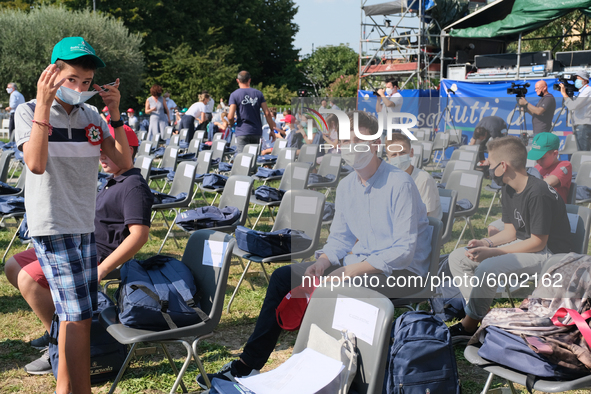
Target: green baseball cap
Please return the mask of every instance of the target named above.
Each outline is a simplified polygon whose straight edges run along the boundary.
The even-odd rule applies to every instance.
[[[90,56],[97,68],[104,68],[105,64],[96,54],[94,49],[81,37],[66,37],[55,45],[52,52],[51,63],[54,64],[58,59],[65,60],[70,60],[85,56]]]
[[[181,113],[186,113],[188,110],[188,108],[183,108],[181,111]]]
[[[558,137],[552,133],[548,132],[542,132],[535,136],[533,141],[532,148],[529,152],[527,156],[529,160],[538,160],[542,158],[548,151],[554,150],[558,150],[560,146],[560,141]]]

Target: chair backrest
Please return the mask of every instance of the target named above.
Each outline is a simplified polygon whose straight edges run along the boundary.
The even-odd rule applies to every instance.
[[[278,155],[277,160],[273,168],[276,169],[282,169],[286,168],[288,164],[295,161],[296,154],[297,152],[297,148],[283,148],[278,151],[277,157]]]
[[[286,192],[282,199],[272,231],[288,228],[302,231],[312,238],[313,242],[306,250],[292,254],[292,259],[303,258],[311,256],[317,248],[319,241],[325,198],[324,194],[311,190],[299,189],[297,190],[290,190]]]
[[[193,153],[197,154],[199,151],[202,140],[197,138],[193,138],[189,144],[189,146],[187,150],[188,153]]]
[[[444,132],[439,132],[435,133],[435,138],[433,142],[433,151],[440,150],[445,150],[449,145],[449,134]]]
[[[257,157],[260,155],[260,144],[248,144],[244,146],[243,153],[247,153]]]
[[[585,162],[580,166],[575,179],[576,184],[580,186],[584,186],[591,187],[591,161],[589,162]]]
[[[457,129],[449,129],[445,132],[449,134],[449,142],[455,144],[461,144],[462,142],[462,134],[461,130]]]
[[[244,225],[246,221],[248,214],[249,203],[250,199],[253,182],[253,178],[241,175],[234,175],[229,177],[226,183],[221,197],[219,203],[219,208],[223,208],[229,206],[235,207],[239,209],[241,213],[240,220],[238,225]]]
[[[577,183],[575,182],[571,182],[571,183],[567,197],[567,201],[564,203],[571,204],[576,204],[576,199]]]
[[[412,143],[411,147],[413,151],[413,156],[411,159],[411,164],[415,167],[422,169],[423,165],[423,158],[424,148],[422,144],[418,143]]]
[[[221,161],[225,152],[227,142],[225,140],[221,139],[222,140],[217,140],[213,141],[211,148],[212,154],[212,160],[219,159]]]
[[[194,232],[187,242],[183,256],[182,261],[191,271],[200,294],[200,308],[212,319],[203,324],[209,327],[215,327],[219,323],[222,314],[228,275],[231,262],[232,251],[236,241],[230,234],[203,229]]]
[[[422,155],[424,148],[422,143],[418,142],[414,142],[410,144],[414,155]]]
[[[198,155],[197,159],[197,163],[196,174],[205,174],[209,173],[210,169],[212,154],[213,153],[209,150],[204,150],[206,151],[201,151]]]
[[[570,204],[566,204],[566,208],[569,221],[571,225],[571,230],[574,248],[573,251],[580,254],[587,254],[588,248],[591,225],[591,209],[584,207]]]
[[[455,170],[472,170],[473,166],[472,163],[464,161],[451,160],[447,162],[447,163],[442,176],[441,183],[447,183],[451,174]]]
[[[161,168],[171,168],[175,169],[177,164],[177,160],[178,154],[179,149],[178,146],[168,146],[165,150],[163,158],[161,164]]]
[[[241,153],[235,156],[230,175],[230,176],[235,175],[245,175],[245,176],[249,175],[252,170],[252,163],[256,160],[256,156],[246,153]]]
[[[478,152],[480,147],[480,145],[463,145],[458,148],[460,150],[474,151]]]
[[[154,142],[152,141],[142,141],[138,149],[138,155],[144,155],[148,156],[151,155],[151,151],[154,145]]]
[[[307,186],[308,179],[311,167],[308,163],[290,162],[286,167],[279,186],[279,189],[287,191],[292,190],[305,189]]]
[[[458,192],[457,200],[468,199],[474,207],[470,209],[461,213],[470,214],[475,213],[478,208],[480,197],[483,176],[483,172],[472,170],[454,170],[451,174],[449,179],[446,184],[446,189],[454,190]],[[460,212],[456,212],[457,215]]]
[[[572,166],[572,172],[577,174],[583,162],[591,161],[591,152],[587,151],[577,151],[572,154],[570,162],[571,162]]]
[[[144,141],[146,139],[147,135],[147,131],[140,131],[138,137],[138,138],[140,141]]]
[[[475,168],[474,167],[478,161],[478,152],[473,151],[469,151],[456,149],[452,154],[451,159],[452,160],[464,161],[472,163],[472,168]]]
[[[171,126],[166,126],[163,133],[162,138],[165,140],[171,138],[172,133],[173,131],[173,127]]]
[[[443,245],[451,240],[451,238],[454,220],[453,219],[455,212],[455,207],[457,199],[458,193],[454,190],[444,189],[438,188],[441,206],[443,214],[442,218],[442,222],[444,227],[442,236],[441,245]]]
[[[318,174],[322,176],[333,175],[335,176],[335,180],[339,181],[338,180],[340,174],[341,162],[341,154],[331,153],[333,154],[327,154],[323,156],[322,161],[318,169]]]
[[[142,177],[148,182],[149,182],[150,173],[152,165],[153,160],[153,156],[142,155],[138,155],[140,156],[136,156],[134,167],[140,169]]]
[[[426,159],[431,160],[432,150],[433,152],[433,148],[434,142],[424,141],[422,142],[421,142],[423,146],[423,158]]]
[[[213,135],[213,139],[214,141],[217,140],[223,139],[223,133],[219,132]]]
[[[197,130],[195,133],[195,137],[201,139],[202,141],[205,137],[206,130]]]
[[[578,151],[578,147],[576,137],[577,136],[573,133],[566,136],[565,142],[563,147],[562,150],[577,151]]]
[[[185,142],[187,139],[189,129],[187,128],[182,128],[179,133],[180,139],[181,141]]]
[[[425,140],[425,136],[426,132],[423,130],[419,130],[421,129],[414,131],[413,133],[418,140]]]
[[[0,181],[6,183],[7,181],[8,176],[8,172],[10,165],[10,163],[12,156],[16,153],[12,150],[5,150],[0,157]]]
[[[194,181],[196,170],[196,164],[192,162],[185,161],[180,163],[177,168],[175,174],[171,187],[169,194],[175,196],[181,193],[187,193],[189,201],[191,200],[193,193]]]
[[[300,152],[297,159],[298,162],[303,162],[310,163],[313,167],[316,163],[316,159],[318,155],[319,145],[313,144],[305,144],[300,148]]]
[[[173,134],[170,138],[168,146],[171,146],[178,147],[180,142],[180,136],[177,134]]]
[[[232,137],[230,142],[230,146],[237,146],[237,141],[236,136],[233,132],[232,134]]]
[[[275,143],[274,143],[272,152],[270,153],[273,155],[278,156],[280,150],[286,148],[287,146],[287,140],[285,139],[276,139]]]
[[[371,343],[359,338],[357,339],[358,361],[358,369],[350,391],[361,394],[381,393],[386,369],[387,355],[390,348],[390,336],[394,314],[394,307],[387,297],[375,291],[365,287],[343,286],[332,289],[327,286],[317,288],[312,296],[303,319],[293,350],[294,355],[306,349],[312,323],[316,325],[329,335],[338,340],[342,338],[341,331],[334,328],[333,321],[337,321],[350,324],[349,330],[357,325],[352,324],[355,318],[365,321],[369,319],[373,332],[368,333],[372,339]],[[368,317],[367,310],[372,312]],[[358,331],[357,335],[364,335]]]

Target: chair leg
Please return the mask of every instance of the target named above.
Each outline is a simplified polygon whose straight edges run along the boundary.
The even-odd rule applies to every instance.
[[[466,221],[466,222],[463,228],[456,244],[454,248],[454,250],[458,248],[458,244],[459,245],[464,233],[467,226],[468,226],[468,222],[467,218],[464,217],[464,218]]]
[[[216,192],[216,193],[213,200],[212,201],[210,205],[212,206],[214,205],[216,200],[217,200],[217,198],[219,195],[220,194]]]
[[[493,195],[493,197],[486,216],[484,222],[485,227],[486,225],[486,223],[490,213],[496,197],[498,192],[495,192]]]
[[[175,342],[179,342],[183,344],[187,350],[187,357],[181,369],[180,374],[173,360],[164,343],[160,343],[161,346],[164,352],[167,357],[173,371],[177,377],[169,394],[174,394],[177,390],[179,384],[184,393],[188,393],[188,392],[182,380],[188,366],[192,358],[192,350],[190,344],[185,341],[180,340]]]
[[[263,206],[254,224],[254,226],[252,226],[253,231],[261,218],[264,211],[266,207],[267,206]]]
[[[178,215],[178,213],[177,208],[173,209],[175,213],[175,217],[171,224],[169,225],[163,212],[162,210],[161,212],[162,216],[165,222],[168,227],[168,230],[166,236],[165,236],[163,241],[158,252],[159,253],[161,252],[164,246],[167,239],[171,233],[175,222]],[[176,244],[177,248],[180,247],[177,240],[173,233],[172,232],[172,237]]]
[[[2,258],[2,262],[3,264],[5,263],[5,259],[15,240],[24,221],[19,221],[19,219],[15,218],[17,222],[18,225],[16,230]]]
[[[264,275],[266,279],[267,283],[268,285],[269,283],[269,276],[264,266],[265,263],[263,263],[261,262],[260,264]]]
[[[208,337],[212,336],[212,334],[208,334],[206,335],[198,338],[194,341],[192,345],[193,355],[198,366],[200,372],[203,377],[207,387],[211,389],[211,383],[204,368],[202,361],[200,359],[199,354],[198,356],[197,346],[200,340]]]
[[[112,385],[108,394],[113,394],[116,388],[124,373],[129,365],[131,358],[134,356],[136,348],[138,344],[139,343],[133,343],[129,352],[123,364]]]
[[[243,272],[235,289],[229,301],[227,308],[227,312],[230,313],[230,311],[231,305],[244,279],[252,262],[251,260],[248,260],[246,267]]]
[[[488,391],[492,383],[492,381],[495,375],[493,373],[489,373],[484,387],[481,393],[482,394],[486,394]]]

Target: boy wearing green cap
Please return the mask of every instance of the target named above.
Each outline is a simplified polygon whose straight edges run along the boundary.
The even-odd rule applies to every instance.
[[[544,180],[557,191],[565,203],[567,203],[567,199],[572,179],[572,164],[568,161],[560,161],[558,152],[560,145],[560,139],[555,135],[548,132],[544,132],[535,136],[532,147],[528,154],[528,159],[537,161],[535,167],[540,173]]]
[[[82,37],[67,37],[54,46],[50,65],[42,72],[37,85],[37,98],[18,108],[16,118],[16,146],[23,151],[27,174],[26,189],[35,192],[26,194],[25,199],[30,234],[44,274],[47,278],[60,323],[58,345],[60,361],[56,393],[90,393],[90,325],[98,287],[96,251],[93,234],[98,164],[101,149],[120,168],[132,167],[130,151],[119,110],[120,94],[118,90],[119,79],[111,86],[93,84],[95,91],[88,91],[97,68],[106,66],[91,47]],[[83,103],[95,94],[99,94],[112,115],[111,124],[116,135],[112,136],[107,125],[94,107]]]

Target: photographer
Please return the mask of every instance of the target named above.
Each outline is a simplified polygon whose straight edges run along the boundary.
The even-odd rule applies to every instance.
[[[384,110],[384,116],[389,112],[401,112],[401,108],[403,103],[403,99],[398,86],[398,80],[386,80],[386,89],[378,89],[376,93],[379,96],[376,102],[376,113],[378,114]],[[384,135],[387,128],[387,115],[383,125],[381,125],[384,131]],[[395,118],[393,122],[400,123],[398,118]]]
[[[552,128],[552,123],[553,117],[556,107],[556,102],[554,96],[548,92],[548,87],[546,81],[540,80],[535,85],[535,90],[537,94],[541,98],[535,106],[531,104],[523,97],[519,99],[519,105],[524,107],[524,108],[532,117],[532,127],[534,136],[542,132],[550,132]]]
[[[576,99],[569,96],[563,83],[560,84],[560,89],[565,101],[565,105],[572,113],[572,120],[574,133],[577,141],[578,149],[582,151],[589,151],[591,147],[591,114],[588,108],[589,100],[586,99],[591,96],[591,89],[588,85],[589,79],[588,71],[580,70],[574,73],[578,77],[575,81],[575,85],[579,93]]]

